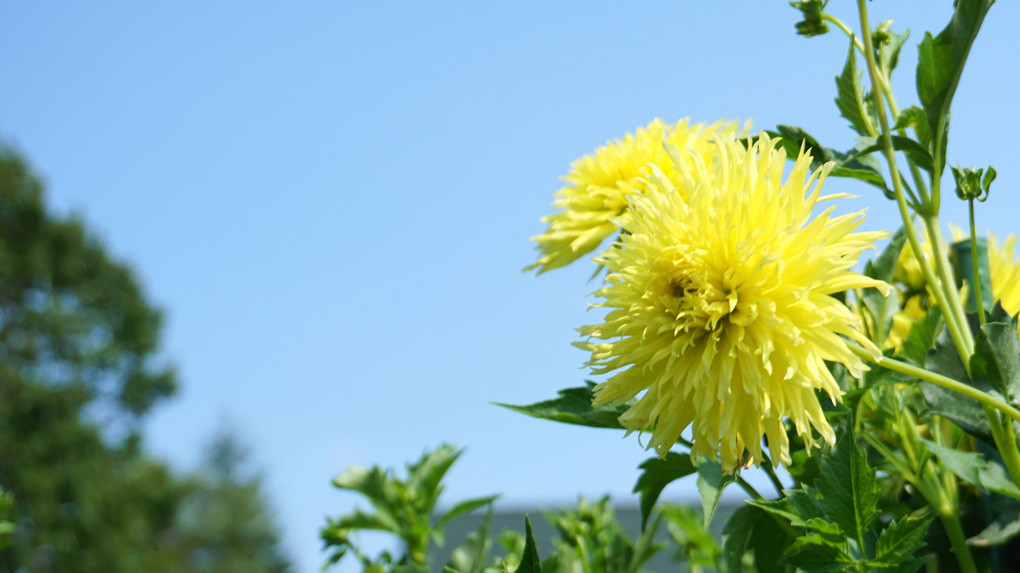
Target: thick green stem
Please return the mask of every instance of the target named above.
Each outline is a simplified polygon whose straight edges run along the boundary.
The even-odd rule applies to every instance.
[[[977,573],[977,568],[972,556],[960,523],[959,517],[955,507],[939,509],[939,517],[950,541],[954,553],[963,573]]]
[[[862,358],[884,368],[905,374],[929,382],[946,389],[974,399],[985,405],[990,407],[1016,421],[1020,422],[1020,411],[1003,401],[964,383],[904,362],[888,357],[875,357],[872,353],[855,343],[847,342],[848,348]]]

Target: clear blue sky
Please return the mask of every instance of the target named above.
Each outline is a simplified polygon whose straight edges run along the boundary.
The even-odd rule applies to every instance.
[[[632,437],[532,420],[487,404],[491,401],[527,403],[552,397],[557,389],[582,384],[584,354],[570,346],[586,315],[589,266],[553,272],[538,278],[518,271],[535,257],[529,242],[572,160],[652,119],[753,119],[757,128],[801,124],[830,147],[850,148],[853,136],[831,102],[849,42],[839,32],[809,40],[793,34],[798,15],[785,1],[671,1],[577,3],[183,2],[3,3],[0,15],[0,138],[24,152],[48,186],[50,204],[61,213],[78,212],[116,255],[136,267],[152,299],[166,310],[165,355],[181,368],[179,397],[157,409],[147,425],[149,447],[182,469],[194,466],[201,448],[225,419],[252,446],[299,571],[316,571],[321,562],[317,532],[325,517],[350,510],[356,498],[332,489],[328,480],[351,464],[397,465],[446,440],[468,448],[450,475],[447,500],[499,491],[505,505],[570,501],[607,492],[628,503],[638,463],[649,457]],[[992,203],[981,206],[979,225],[1003,233],[1017,230],[1017,161],[1010,137],[1016,132],[1020,7],[1001,1],[992,11],[956,99],[949,161],[997,167]],[[941,30],[951,11],[951,0],[870,1],[873,23],[890,16],[913,31],[896,84],[901,106],[913,103],[913,67],[922,30]],[[869,207],[868,228],[896,228],[893,206],[865,187],[829,185],[862,195],[841,210]],[[854,22],[852,3],[832,0],[833,11]],[[674,499],[692,495],[688,484],[665,490]],[[944,220],[965,221],[954,198]]]

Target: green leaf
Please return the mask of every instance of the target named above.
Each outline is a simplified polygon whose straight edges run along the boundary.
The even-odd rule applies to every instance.
[[[898,260],[906,239],[906,234],[905,229],[901,227],[893,236],[880,255],[865,265],[865,275],[869,277],[887,282],[892,282]]]
[[[399,535],[401,531],[399,524],[392,520],[385,514],[368,514],[356,508],[353,512],[336,519],[330,519],[326,528],[338,530],[374,530],[391,532]]]
[[[666,456],[659,458],[651,458],[642,463],[638,468],[642,471],[635,485],[632,493],[639,493],[641,516],[641,526],[644,531],[648,518],[664,487],[673,481],[691,474],[696,471],[690,455],[673,452],[667,452]]]
[[[876,549],[876,560],[890,565],[895,565],[912,560],[914,553],[925,545],[925,537],[929,528],[937,513],[933,510],[928,510],[921,516],[906,516],[898,520],[892,521],[881,533],[878,539]]]
[[[852,128],[859,134],[865,136],[874,136],[876,132],[870,120],[870,116],[865,106],[865,94],[861,82],[862,71],[857,67],[856,58],[855,37],[851,36],[849,44],[849,49],[845,65],[840,75],[836,77],[837,95],[835,102],[841,116],[849,121]]]
[[[1016,499],[1020,499],[1020,489],[1011,481],[1002,465],[988,460],[978,452],[965,452],[945,447],[930,441],[921,439],[928,450],[937,456],[942,464],[964,481],[983,490],[998,493]]]
[[[1011,499],[1007,499],[1003,502],[995,503],[995,507],[1000,511],[995,520],[977,535],[968,539],[967,543],[976,547],[984,547],[1000,545],[1016,538],[1020,531],[1020,505]]]
[[[392,482],[387,472],[377,467],[371,469],[360,467],[351,467],[344,473],[333,479],[333,485],[338,488],[351,490],[362,494],[368,499],[376,511],[379,522],[386,524],[390,531],[397,533],[401,530],[400,521],[395,512],[399,510],[399,503],[395,489],[394,479]]]
[[[837,523],[823,519],[824,515],[811,488],[805,486],[801,489],[787,490],[785,497],[772,501],[764,501],[748,500],[748,504],[758,507],[768,512],[788,520],[793,526],[807,528],[822,534],[845,537],[845,533],[840,528]]]
[[[916,78],[918,95],[927,117],[929,129],[935,140],[943,141],[947,132],[950,107],[972,44],[975,40],[984,19],[994,0],[957,0],[954,4],[954,13],[948,25],[934,38],[927,31],[918,48],[919,54]],[[940,154],[936,160],[939,176],[945,163],[945,145],[941,144]]]
[[[716,511],[723,489],[735,480],[738,470],[731,473],[723,473],[720,462],[707,458],[700,458],[697,463],[697,471],[698,475],[697,484],[701,499],[705,527],[708,528]]]
[[[449,444],[444,444],[434,450],[425,452],[417,462],[406,464],[408,473],[407,486],[417,500],[419,512],[425,515],[431,514],[443,489],[439,485],[452,464],[458,459],[462,452]]]
[[[521,406],[498,403],[493,404],[534,417],[570,424],[601,428],[624,429],[617,419],[629,408],[629,404],[614,407],[608,406],[593,408],[591,404],[593,396],[594,383],[588,382],[586,387],[579,387],[560,390],[558,398]]]
[[[917,166],[930,172],[933,170],[933,161],[931,153],[924,147],[917,142],[907,137],[894,135],[891,138],[894,150],[902,152]],[[859,149],[855,148],[855,153],[849,157],[865,156],[869,155],[884,148],[884,144],[876,138],[872,137],[861,137],[860,142]]]
[[[898,56],[910,33],[909,29],[900,34],[897,34],[885,29],[886,40],[878,46],[879,57],[877,63],[879,67],[884,73],[885,77],[891,77],[893,71],[896,67],[898,63]]]
[[[837,163],[829,175],[835,177],[853,178],[877,187],[890,199],[896,198],[893,192],[886,186],[878,159],[873,156],[852,151],[847,153],[824,147],[813,137],[801,128],[783,125],[778,125],[775,131],[765,130],[770,137],[780,137],[780,146],[790,158],[797,158],[802,146],[812,157],[811,169],[815,169],[830,161]]]
[[[491,503],[499,497],[499,495],[494,495],[486,497],[466,500],[458,503],[440,517],[435,523],[434,528],[438,529],[442,527],[451,520],[459,516],[470,512],[476,509]]]
[[[787,547],[791,544],[792,540],[767,512],[757,507],[747,505],[739,507],[729,518],[722,531],[724,562],[723,571],[727,573],[741,573],[746,570],[763,572],[783,571],[779,561]],[[751,569],[745,569],[745,558],[751,565]]]
[[[872,318],[871,323],[873,330],[871,338],[878,346],[884,343],[892,326],[894,316],[900,309],[899,292],[894,289],[889,290],[888,296],[884,294],[875,287],[864,288],[861,294],[861,301],[864,308]]]
[[[468,534],[464,542],[453,551],[449,562],[445,570],[460,573],[482,573],[486,565],[485,561],[491,544],[490,537],[490,532],[493,513],[493,509],[490,505],[485,517],[477,530]]]
[[[850,560],[843,550],[827,545],[811,543],[804,543],[791,550],[783,562],[793,566],[805,573],[823,573],[848,570],[847,564]]]
[[[915,364],[923,366],[929,351],[934,348],[939,334],[944,326],[944,321],[938,306],[932,306],[923,317],[913,324],[901,351],[901,357],[906,360]]]
[[[897,130],[906,129],[910,127],[914,128],[917,139],[921,146],[927,149],[931,149],[932,142],[930,129],[927,122],[927,117],[924,110],[916,106],[910,106],[900,112],[895,124],[892,129]]]
[[[990,427],[982,405],[976,400],[942,388],[928,382],[921,381],[919,385],[929,406],[924,416],[938,415],[949,418],[970,434],[990,440]],[[925,369],[943,375],[955,380],[969,382],[969,377],[951,341],[943,337],[937,342],[935,351],[928,354],[925,359]]]
[[[975,352],[970,361],[972,379],[981,384],[986,384],[1007,396],[1011,403],[1020,398],[1020,339],[1017,335],[1017,324],[1014,318],[1008,322],[988,322],[980,326],[980,331],[975,341]]]
[[[894,566],[881,568],[882,573],[915,573],[931,559],[933,555],[927,555],[925,556],[911,559],[900,563]]]
[[[542,566],[534,539],[529,517],[525,515],[526,527],[526,538],[525,547],[518,566],[516,573],[542,573]]]
[[[655,539],[662,516],[662,513],[656,515],[651,526],[646,528],[642,525],[643,530],[631,549],[631,556],[626,571],[639,572],[641,565],[651,558],[663,548],[666,544],[659,544]],[[620,555],[626,552],[616,551],[615,554]]]
[[[814,482],[821,497],[818,503],[821,510],[851,538],[857,541],[860,546],[864,547],[865,536],[869,529],[871,522],[878,513],[876,506],[879,498],[879,489],[875,479],[875,471],[867,465],[866,452],[857,446],[854,436],[851,418],[847,424],[846,429],[829,456],[823,460],[821,477]]]

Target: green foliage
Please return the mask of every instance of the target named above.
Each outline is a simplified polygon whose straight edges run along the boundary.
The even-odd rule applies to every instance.
[[[927,118],[928,130],[935,145],[935,175],[940,176],[944,166],[950,107],[971,47],[994,0],[957,0],[954,4],[954,13],[948,25],[934,38],[927,31],[920,45],[916,77],[917,93]]]
[[[798,34],[810,37],[824,34],[828,32],[828,26],[823,18],[824,10],[828,0],[803,0],[790,2],[791,6],[802,12],[803,20],[795,24],[795,28]]]
[[[529,518],[525,516],[526,542],[520,562],[516,572],[519,573],[542,573],[542,566],[533,534]]]
[[[909,30],[905,30],[901,35],[891,31],[892,20],[886,20],[872,32],[872,40],[877,52],[876,63],[881,73],[887,78],[891,78],[893,71],[898,64],[898,58],[902,48],[909,36]]]
[[[837,92],[836,105],[842,117],[848,120],[852,128],[861,136],[874,136],[877,132],[874,127],[870,112],[866,103],[867,97],[861,83],[861,72],[856,63],[856,55],[855,38],[851,36],[847,58],[844,68],[840,75],[836,77]]]
[[[830,173],[830,176],[856,179],[878,188],[889,198],[893,198],[893,192],[887,186],[878,161],[870,152],[866,153],[853,149],[845,153],[821,145],[816,139],[801,128],[783,125],[779,125],[774,131],[766,130],[770,137],[781,137],[780,145],[789,157],[797,157],[801,148],[812,155],[812,169],[817,168],[830,161],[836,164]]]
[[[9,521],[13,506],[13,497],[8,493],[4,491],[0,487],[0,548],[6,547],[8,541],[9,534],[14,530],[14,524]]]
[[[0,571],[99,573],[209,571],[196,563],[192,548],[216,548],[216,564],[243,563],[245,572],[284,572],[290,567],[280,554],[264,560],[265,551],[274,547],[275,532],[269,522],[257,537],[233,537],[228,545],[206,536],[208,529],[189,529],[181,509],[201,496],[203,506],[242,507],[250,514],[263,513],[262,500],[250,490],[226,498],[219,495],[246,485],[222,483],[223,488],[212,493],[190,477],[174,475],[163,463],[145,456],[137,427],[143,414],[175,392],[176,380],[173,369],[155,359],[159,349],[160,314],[146,299],[130,268],[110,258],[79,220],[55,217],[45,209],[42,185],[14,152],[0,145],[0,453],[0,485],[18,502],[6,510],[14,527],[0,551]],[[250,527],[247,521],[232,521],[239,513],[218,514],[224,535]],[[216,571],[237,571],[237,567],[216,567]],[[103,412],[102,425],[93,414]],[[126,436],[116,441],[107,438],[113,435]]]
[[[542,569],[550,573],[568,573],[574,571],[597,571],[609,573],[637,573],[644,562],[662,548],[652,540],[658,527],[659,518],[653,519],[652,526],[646,527],[636,542],[631,542],[629,536],[616,519],[609,497],[605,496],[593,505],[581,497],[577,510],[545,515],[546,519],[556,528],[560,536],[551,555],[542,564]]]
[[[751,501],[752,505],[789,521],[790,525],[800,531],[786,552],[782,561],[805,572],[837,571],[847,569],[870,572],[873,568],[902,570],[922,565],[912,555],[923,546],[925,535],[935,514],[931,510],[922,516],[908,516],[879,529],[879,491],[874,470],[868,465],[865,452],[856,445],[852,429],[852,422],[848,422],[846,429],[831,454],[823,458],[820,477],[813,486],[802,485],[798,490],[787,491],[785,498],[773,502]],[[754,542],[749,535],[744,537],[744,546]]]
[[[366,513],[357,508],[350,514],[327,520],[327,525],[320,531],[327,548],[333,548],[328,563],[336,563],[351,551],[361,561],[366,570],[393,562],[387,554],[373,560],[361,554],[351,537],[352,533],[361,530],[387,531],[403,542],[407,553],[398,560],[399,565],[426,567],[427,563],[427,551],[430,540],[438,544],[442,544],[444,527],[450,520],[491,503],[497,496],[472,499],[460,502],[432,521],[442,489],[441,480],[462,452],[449,445],[443,445],[431,452],[426,451],[418,461],[407,465],[407,478],[402,480],[394,476],[392,470],[384,470],[375,465],[371,468],[353,467],[333,480],[333,486],[362,494],[371,504],[375,513]]]
[[[499,406],[537,418],[546,419],[563,423],[601,428],[624,429],[618,420],[619,416],[629,408],[630,404],[613,407],[605,406],[594,408],[592,404],[594,383],[587,381],[586,386],[559,390],[559,398],[522,406],[494,403]]]
[[[221,432],[214,440],[208,450],[203,467],[187,481],[188,492],[178,506],[172,530],[173,545],[176,551],[187,557],[191,571],[195,573],[286,573],[292,569],[283,552],[273,518],[266,508],[260,477],[246,469],[248,454],[233,435]]]
[[[737,477],[739,470],[732,472],[724,472],[719,462],[715,460],[700,457],[697,464],[697,471],[698,475],[697,486],[701,500],[705,528],[709,526],[717,508],[723,491],[728,485],[734,482]]]
[[[896,290],[890,290],[888,294],[884,294],[876,288],[863,289],[860,295],[861,304],[870,317],[870,339],[880,346],[884,343],[892,327],[893,317],[900,309],[901,304],[899,294]],[[892,239],[880,255],[875,260],[866,262],[864,275],[887,282],[891,282],[898,258],[906,238],[902,228]]]
[[[684,563],[694,573],[699,573],[705,570],[717,570],[721,567],[722,552],[718,542],[704,527],[704,519],[699,513],[687,506],[682,505],[664,504],[660,511],[666,523],[666,529],[672,539],[678,546],[674,555],[674,560]]]
[[[773,515],[761,508],[750,505],[741,507],[730,516],[723,529],[723,542],[724,572],[729,573],[758,572],[765,573],[784,571],[780,561],[785,550],[794,541],[788,529],[781,528],[778,521],[779,517]]]
[[[669,452],[664,456],[651,458],[642,463],[638,468],[642,471],[632,492],[639,494],[639,499],[641,515],[641,525],[643,530],[663,489],[671,482],[691,474],[695,473],[696,469],[690,455],[673,452]]]

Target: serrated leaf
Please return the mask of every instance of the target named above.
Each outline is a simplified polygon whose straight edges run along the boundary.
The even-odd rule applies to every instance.
[[[542,566],[533,535],[529,517],[525,515],[526,530],[525,547],[518,566],[516,573],[542,573]]]
[[[878,512],[876,506],[879,496],[879,489],[875,479],[875,471],[868,466],[865,451],[857,446],[854,436],[851,419],[847,424],[846,429],[829,456],[824,458],[820,478],[815,483],[821,498],[818,502],[819,508],[852,539],[856,540],[860,546],[864,546],[865,536],[869,529],[871,522]]]
[[[914,553],[925,545],[925,537],[932,522],[937,514],[932,509],[920,516],[906,516],[898,520],[892,521],[879,535],[876,548],[876,559],[891,566],[904,562],[912,560]]]
[[[795,567],[803,573],[822,573],[844,571],[848,569],[847,564],[851,560],[842,550],[828,545],[805,543],[795,549],[791,549],[788,556],[784,558],[783,562]]]
[[[1009,478],[1004,467],[999,463],[988,460],[978,452],[965,452],[945,447],[927,440],[921,439],[930,452],[936,455],[942,464],[964,481],[983,490],[998,493],[1016,499],[1020,499],[1020,489]]]
[[[876,132],[870,121],[869,114],[865,107],[865,96],[861,81],[862,72],[856,65],[855,37],[851,36],[847,58],[843,69],[840,75],[836,77],[837,95],[835,102],[841,116],[849,121],[851,126],[858,134],[866,136],[874,136]]]
[[[751,563],[751,571],[781,571],[782,567],[779,563],[781,556],[792,541],[782,528],[778,527],[773,517],[761,509],[750,505],[745,505],[737,509],[727,520],[722,532],[724,561],[723,571],[727,573],[741,573],[745,571],[744,561],[745,555]]]
[[[980,384],[986,384],[1006,395],[1011,403],[1020,398],[1020,339],[1017,335],[1017,324],[1014,318],[1008,322],[988,322],[980,326],[980,331],[975,341],[975,352],[970,361],[971,377]]]
[[[823,532],[842,534],[842,532],[835,523],[825,521],[825,526],[813,521],[824,516],[810,488],[806,486],[802,489],[786,490],[783,498],[771,501],[748,500],[748,504],[762,509],[770,513],[786,519],[794,526],[816,529]]]
[[[934,38],[927,32],[918,47],[919,54],[916,78],[918,96],[926,114],[930,132],[936,140],[943,141],[946,133],[951,103],[959,82],[969,52],[984,19],[994,0],[957,0],[954,4],[954,13],[948,25]],[[940,175],[944,161],[945,147],[943,143],[937,162]]]
[[[922,557],[914,558],[908,560],[892,566],[883,566],[879,564],[874,565],[876,568],[883,573],[915,573],[929,561],[930,561],[933,555],[927,555]]]
[[[733,482],[739,470],[728,474],[723,472],[719,462],[708,458],[700,458],[696,467],[698,476],[697,485],[701,499],[705,527],[708,528],[716,510],[722,493],[726,486]]]
[[[560,390],[558,398],[522,406],[499,403],[494,404],[532,417],[556,421],[569,424],[600,428],[624,429],[617,419],[629,408],[629,404],[614,407],[608,406],[593,408],[591,404],[595,384],[588,382],[586,387],[579,387]]]
[[[689,455],[668,451],[665,457],[648,459],[638,467],[642,471],[635,485],[632,493],[639,493],[642,532],[644,531],[648,518],[664,487],[673,481],[694,473],[696,470]]]

